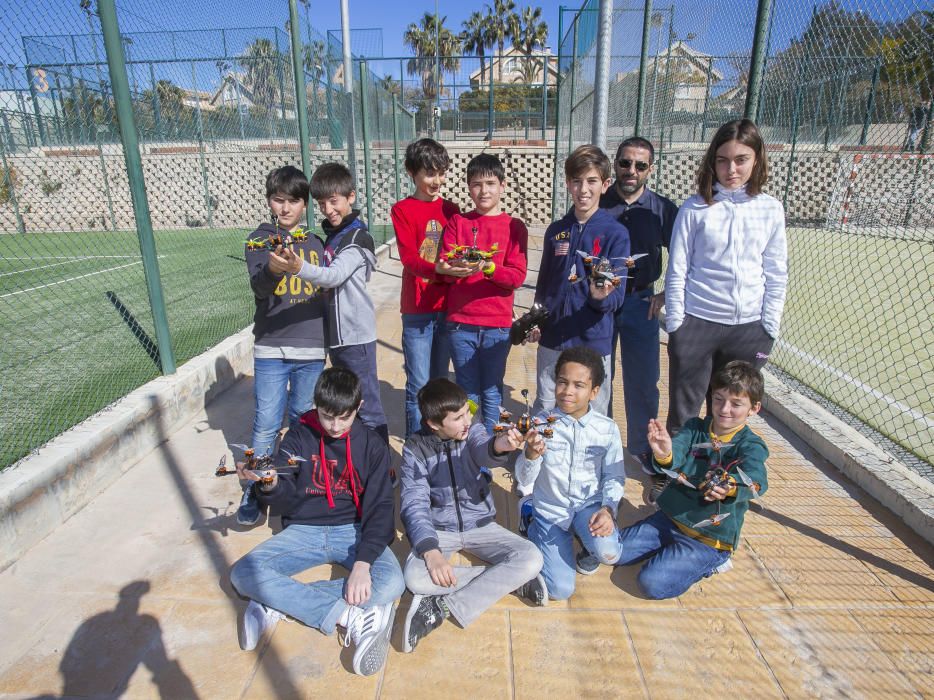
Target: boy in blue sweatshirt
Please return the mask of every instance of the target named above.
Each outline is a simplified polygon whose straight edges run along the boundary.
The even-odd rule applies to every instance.
[[[529,342],[538,341],[536,413],[554,407],[555,385],[554,372],[558,357],[567,348],[582,345],[594,349],[602,358],[606,376],[610,377],[610,365],[615,313],[623,304],[625,285],[617,286],[608,282],[600,286],[588,278],[584,255],[609,258],[612,264],[622,266],[630,251],[629,231],[610,214],[599,207],[600,198],[610,185],[611,164],[605,153],[594,145],[584,145],[571,152],[565,163],[566,182],[574,207],[565,217],[551,224],[545,233],[539,274],[536,285],[535,300],[548,310],[549,316],[540,330],[533,330]],[[611,389],[610,382],[605,382],[592,404],[594,410],[607,415]]]
[[[380,398],[376,351],[376,323],[374,306],[366,287],[376,266],[375,243],[353,205],[356,200],[353,176],[343,164],[329,162],[319,167],[311,177],[310,194],[324,216],[322,227],[326,236],[324,244],[324,265],[298,257],[292,250],[283,249],[280,256],[270,256],[285,265],[289,272],[328,291],[328,345],[331,365],[350,369],[359,377],[363,388],[363,402],[359,412],[362,422],[388,441],[387,421]]]
[[[388,651],[395,601],[405,589],[401,569],[388,545],[395,539],[393,498],[388,475],[390,455],[386,442],[356,419],[361,402],[361,383],[355,375],[345,368],[329,368],[322,373],[314,391],[315,408],[290,425],[275,459],[276,468],[259,473],[237,465],[239,477],[249,481],[260,502],[282,517],[283,530],[256,547],[234,565],[230,575],[234,588],[250,601],[240,622],[239,637],[242,650],[254,650],[263,633],[286,615],[330,635],[338,625],[345,628],[344,646],[354,643],[353,669],[360,675],[372,675],[382,667]],[[339,564],[350,573],[347,577],[306,583],[293,579],[293,575],[322,564]]]

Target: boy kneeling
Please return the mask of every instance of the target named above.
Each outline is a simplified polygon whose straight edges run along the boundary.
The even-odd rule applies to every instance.
[[[267,470],[262,476],[237,464],[240,478],[251,480],[259,502],[282,516],[283,530],[248,553],[231,569],[231,582],[240,594],[250,599],[239,629],[241,649],[254,650],[264,631],[285,615],[330,635],[338,625],[346,629],[344,645],[356,644],[352,668],[360,675],[374,675],[382,666],[388,650],[395,602],[405,588],[399,563],[387,545],[395,538],[392,492],[389,483],[389,449],[380,436],[356,420],[361,401],[361,386],[356,374],[344,368],[329,368],[322,373],[314,390],[315,407],[290,426],[276,457],[277,470]],[[314,566],[337,563],[350,572],[348,578],[304,584],[291,577]],[[294,467],[287,467],[292,455],[305,458]]]
[[[484,466],[505,466],[510,452],[518,448],[525,438],[514,429],[490,439],[482,424],[471,425],[472,415],[465,390],[444,377],[430,380],[417,394],[422,421],[428,426],[408,438],[403,449],[401,515],[412,549],[404,568],[406,586],[415,594],[405,623],[404,650],[408,653],[449,615],[465,628],[503,596],[512,592],[538,605],[546,605],[548,593],[540,576],[542,557],[534,545],[496,523],[489,471]],[[489,566],[452,566],[447,559],[456,551],[466,551],[489,563]]]
[[[621,534],[623,557],[619,564],[629,564],[648,559],[638,575],[638,584],[647,597],[654,599],[677,597],[700,579],[732,568],[731,555],[739,543],[740,533],[750,499],[765,492],[767,485],[766,460],[768,453],[766,444],[745,425],[749,417],[759,412],[764,382],[759,371],[747,362],[732,361],[716,374],[711,381],[713,411],[710,417],[689,419],[673,440],[659,421],[649,421],[648,438],[653,454],[653,465],[660,474],[665,469],[679,474],[657,498],[659,512],[623,530]]]

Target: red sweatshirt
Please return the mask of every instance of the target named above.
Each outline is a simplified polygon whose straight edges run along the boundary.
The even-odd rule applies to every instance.
[[[510,327],[513,319],[513,299],[515,290],[525,282],[527,271],[527,252],[528,232],[524,222],[504,213],[493,216],[484,216],[472,212],[452,216],[443,232],[441,250],[442,255],[452,250],[455,245],[475,246],[487,252],[496,242],[499,251],[491,258],[496,267],[490,278],[479,271],[467,278],[457,278],[445,275],[438,276],[451,283],[447,296],[447,321],[499,328]]]
[[[431,313],[445,310],[447,285],[439,282],[435,274],[435,264],[442,230],[450,217],[459,212],[459,207],[453,202],[440,198],[432,202],[425,202],[411,196],[396,203],[391,210],[391,217],[395,231],[398,250],[403,267],[401,294],[401,313]]]

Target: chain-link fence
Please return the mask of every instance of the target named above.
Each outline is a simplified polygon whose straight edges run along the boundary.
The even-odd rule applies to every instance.
[[[7,466],[56,435],[158,375],[170,358],[160,355],[159,320],[147,292],[147,275],[162,289],[171,353],[179,364],[250,324],[253,306],[243,261],[243,242],[258,223],[269,218],[264,198],[265,175],[283,164],[303,165],[287,0],[233,16],[228,7],[211,1],[196,7],[174,0],[155,11],[143,2],[120,2],[117,12],[132,114],[135,122],[157,258],[148,270],[141,248],[131,189],[117,118],[118,107],[97,5],[89,1],[60,6],[54,16],[54,31],[39,37],[35,27],[49,26],[52,16],[42,5],[12,0],[0,17],[0,317],[5,339],[0,348],[0,468]],[[352,146],[363,205],[379,242],[387,236],[388,206],[374,207],[370,199],[398,197],[399,152],[414,135],[413,115],[395,101],[372,74],[356,72],[353,97],[346,95],[340,42],[311,26],[308,4],[299,3],[298,62],[308,124],[309,169],[329,160],[348,162]],[[219,15],[226,25],[249,28],[215,29]],[[367,148],[379,156],[377,164],[364,157]],[[312,203],[308,216],[314,227],[318,212]]]
[[[770,176],[768,191],[784,202],[788,226],[790,281],[781,337],[770,359],[786,379],[859,422],[861,428],[934,479],[934,441],[931,276],[934,254],[934,159],[931,149],[931,98],[934,87],[934,12],[916,0],[855,0],[845,3],[772,0],[767,25],[767,51],[758,98],[746,100],[758,5],[724,0],[703,4],[678,1],[647,6],[641,2],[615,3],[609,95],[608,150],[636,131],[656,144],[655,189],[680,203],[694,191],[694,171],[717,126],[752,111],[769,146]],[[555,212],[568,203],[559,168],[569,150],[592,139],[598,0],[590,0],[577,12],[562,11],[559,59],[559,119],[556,146]]]

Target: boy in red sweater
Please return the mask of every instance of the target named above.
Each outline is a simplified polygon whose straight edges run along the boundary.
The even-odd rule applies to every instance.
[[[509,333],[513,318],[514,291],[524,283],[527,272],[527,229],[522,221],[501,211],[501,198],[505,188],[505,170],[499,159],[491,154],[482,154],[473,158],[467,165],[467,184],[475,209],[469,213],[453,215],[444,230],[436,271],[451,281],[447,302],[447,331],[457,382],[480,407],[484,425],[489,433],[498,420],[502,397],[502,384],[510,345]]]
[[[421,429],[421,418],[417,398],[418,392],[431,377],[447,376],[450,359],[444,327],[447,285],[439,282],[435,270],[441,233],[450,217],[459,212],[458,205],[441,197],[440,193],[451,161],[442,144],[428,138],[424,138],[409,144],[406,150],[405,166],[415,185],[415,193],[395,204],[390,211],[403,270],[401,290],[402,346],[406,376],[405,397],[406,423],[406,438]]]

